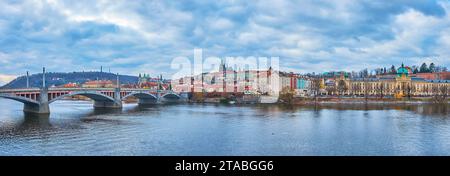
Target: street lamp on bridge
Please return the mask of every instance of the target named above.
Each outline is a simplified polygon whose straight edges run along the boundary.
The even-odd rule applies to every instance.
[[[43,69],[43,75],[42,88],[45,88],[46,86],[46,81],[45,77],[46,71],[44,66]]]

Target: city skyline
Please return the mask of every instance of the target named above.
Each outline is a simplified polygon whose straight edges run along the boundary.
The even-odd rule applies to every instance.
[[[169,68],[173,58],[182,56],[193,59],[193,49],[202,48],[204,52],[204,57],[215,56],[223,58],[229,56],[248,56],[279,57],[281,70],[303,73],[335,70],[356,71],[366,68],[372,69],[394,65],[398,67],[402,62],[408,65],[419,65],[424,62],[445,66],[450,66],[450,31],[450,1],[402,1],[401,5],[386,1],[380,2],[347,0],[334,2],[300,1],[295,3],[291,1],[278,1],[273,3],[265,1],[247,2],[211,2],[193,1],[189,3],[168,2],[128,1],[110,3],[100,1],[92,2],[38,1],[0,2],[3,9],[0,13],[0,86],[27,71],[38,73],[43,65],[53,72],[68,72],[86,70],[97,70],[101,66],[123,74],[135,75],[139,73],[162,74],[167,75],[176,73]]]

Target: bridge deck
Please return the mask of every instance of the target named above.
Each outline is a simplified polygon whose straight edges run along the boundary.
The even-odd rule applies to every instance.
[[[49,93],[51,91],[113,91],[116,89],[114,88],[48,88]],[[171,93],[175,93],[174,91],[166,90],[158,90],[160,91],[153,89],[146,89],[138,88],[140,89],[130,88],[120,88],[120,91],[123,92],[134,92],[138,91],[149,92]],[[41,89],[39,88],[22,88],[18,89],[0,89],[0,93],[5,93],[24,92],[40,92]]]

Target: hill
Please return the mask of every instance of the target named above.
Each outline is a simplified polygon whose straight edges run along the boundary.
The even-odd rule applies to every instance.
[[[111,73],[101,72],[83,72],[61,73],[56,73],[50,72],[46,74],[46,84],[49,86],[60,86],[69,83],[76,83],[81,84],[93,80],[116,80],[116,75]],[[26,88],[26,76],[20,76],[7,84],[0,88]],[[30,75],[29,80],[30,87],[42,87],[42,73]],[[134,84],[138,82],[138,77],[125,75],[120,75],[119,77],[121,84]]]

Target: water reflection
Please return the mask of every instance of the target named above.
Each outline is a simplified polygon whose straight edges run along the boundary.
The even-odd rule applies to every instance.
[[[313,117],[320,117],[323,110],[339,110],[335,112],[354,110],[370,111],[383,110],[391,110],[408,111],[425,116],[442,117],[449,117],[450,111],[450,105],[446,104],[423,104],[419,105],[403,104],[394,104],[390,105],[376,104],[332,104],[310,105],[303,105],[299,106],[291,105],[244,105],[240,106],[236,105],[224,105],[214,104],[212,105],[196,104],[186,106],[194,106],[198,108],[205,107],[228,108],[238,107],[245,108],[252,108],[265,114],[274,115],[279,113],[286,114],[304,111],[312,111]],[[130,115],[149,112],[158,113],[174,105],[134,105],[129,105],[128,108],[120,109],[94,108],[89,111],[76,115],[82,121],[88,119],[92,120],[92,118],[106,117],[109,115],[126,114]],[[43,114],[23,113],[23,120],[14,127],[16,129],[28,129],[26,128],[41,129],[50,128],[51,126],[50,114]],[[368,116],[367,112],[363,115]],[[220,112],[215,113],[220,115]],[[6,129],[5,128],[0,126],[0,128]]]
[[[46,115],[41,115],[25,113],[24,112],[23,116],[19,116],[19,118],[14,120],[17,120],[15,121],[10,121],[6,123],[1,123],[0,126],[0,140],[1,140],[5,137],[9,137],[13,136],[26,134],[33,133],[37,131],[43,131],[52,130],[53,128],[52,124],[50,122],[50,118],[48,114]]]
[[[262,105],[256,106],[258,110],[266,112],[288,112],[307,111],[312,110],[316,112],[319,112],[323,110],[332,110],[345,111],[358,110],[367,111],[388,110],[411,111],[411,112],[427,116],[437,116],[448,117],[450,113],[450,104],[365,104],[361,104],[331,104],[309,105]]]
[[[361,105],[325,105],[318,108],[323,109],[346,110],[363,110],[367,111],[374,110],[392,110],[407,111],[411,111],[415,113],[420,114],[427,116],[440,116],[447,117],[450,113],[450,105],[448,104],[419,104],[421,105],[413,104],[365,104]]]
[[[31,128],[36,129],[46,129],[51,127],[50,119],[50,115],[48,114],[40,114],[24,113],[24,120],[20,124],[18,128],[19,129],[27,129]]]
[[[47,115],[23,114],[20,108],[1,101],[0,106],[4,107],[0,113],[0,155],[172,155],[402,155],[411,154],[450,155],[450,105],[424,104],[337,104],[298,106],[268,105],[252,105],[188,104],[138,106],[137,104],[125,104],[123,109],[93,109],[90,103],[62,101],[52,105],[52,114]]]
[[[122,111],[122,109],[118,108],[93,108],[93,110],[85,116],[88,116],[86,117],[95,116],[101,115],[114,114],[121,113]]]
[[[102,122],[106,122],[118,124],[122,123],[122,121],[123,120],[111,118],[113,117],[122,114],[122,109],[112,108],[93,108],[91,111],[85,114],[80,114],[75,118],[71,120],[75,122],[75,123],[80,122],[85,123]],[[80,125],[83,125],[81,124],[77,123]]]

